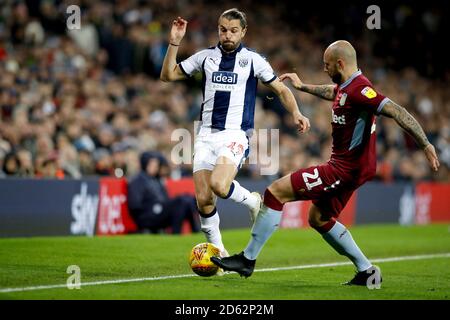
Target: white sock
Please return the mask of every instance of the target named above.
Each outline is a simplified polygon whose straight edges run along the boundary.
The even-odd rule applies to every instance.
[[[364,271],[371,267],[372,265],[362,252],[353,239],[351,235],[349,230],[342,224],[336,221],[335,225],[327,232],[321,235],[339,254],[346,256],[354,263],[356,267],[359,272]]]
[[[244,251],[244,255],[247,259],[254,260],[256,259],[262,249],[264,245],[270,237],[275,231],[278,227],[281,220],[282,215],[282,211],[278,211],[267,207],[268,206],[263,205],[258,214],[256,220],[252,229],[252,237],[250,241]]]
[[[200,217],[201,230],[205,235],[207,242],[211,243],[217,247],[221,252],[224,251],[224,246],[222,240],[220,229],[219,230],[220,219],[219,214],[215,208],[212,215],[207,217],[201,216]]]
[[[230,192],[226,198],[227,198],[231,199],[237,203],[241,203],[248,207],[248,208],[252,209],[256,206],[257,202],[257,197],[251,194],[250,191],[241,186],[235,179],[231,184],[230,188]]]

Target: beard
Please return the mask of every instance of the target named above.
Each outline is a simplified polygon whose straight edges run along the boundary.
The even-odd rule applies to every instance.
[[[232,42],[224,42],[221,44],[223,49],[228,52],[234,51],[237,47],[239,45]]]
[[[334,83],[338,84],[339,86],[342,82],[342,75],[339,73],[337,73],[331,76],[330,77]]]

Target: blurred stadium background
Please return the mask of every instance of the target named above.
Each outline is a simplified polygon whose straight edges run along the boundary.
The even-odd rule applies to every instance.
[[[316,4],[299,5],[289,1],[274,4],[270,1],[226,1],[212,4],[207,1],[2,1],[0,16],[0,177],[30,179],[52,178],[59,179],[98,177],[130,178],[139,172],[139,156],[143,151],[157,150],[170,160],[172,147],[179,141],[171,141],[171,133],[178,128],[186,128],[193,133],[193,122],[199,118],[201,99],[200,77],[176,83],[163,83],[158,78],[167,46],[168,31],[174,17],[181,15],[189,21],[188,31],[179,52],[180,61],[199,50],[217,44],[217,18],[223,10],[235,6],[247,13],[250,26],[244,44],[267,56],[277,74],[295,70],[306,83],[329,83],[328,77],[322,70],[322,53],[328,44],[338,39],[347,39],[354,44],[359,56],[359,66],[380,91],[408,109],[422,124],[431,142],[436,146],[442,166],[437,173],[431,173],[424,156],[412,140],[390,119],[380,117],[377,123],[378,139],[378,166],[376,180],[384,183],[449,182],[450,152],[450,92],[447,85],[450,78],[450,70],[444,42],[449,25],[446,15],[448,8],[441,2],[407,4],[386,2],[381,3],[381,29],[369,30],[366,25],[368,3]],[[296,169],[323,162],[329,158],[331,142],[330,109],[327,102],[306,94],[296,93],[301,110],[312,120],[313,125],[310,134],[300,136],[277,98],[260,85],[256,105],[255,128],[280,129],[280,171],[274,176],[261,176],[259,164],[245,165],[237,177],[259,182],[257,189],[262,189],[272,180]],[[81,30],[67,30],[68,6],[74,4],[81,8]],[[170,178],[177,179],[192,176],[190,164],[177,165],[170,161]]]
[[[380,91],[408,109],[422,124],[430,141],[436,146],[442,166],[437,173],[431,173],[424,156],[412,140],[390,119],[380,117],[377,124],[378,138],[378,166],[376,180],[382,183],[450,182],[450,92],[447,85],[450,78],[449,60],[445,48],[446,33],[449,29],[448,8],[443,2],[410,3],[381,2],[381,29],[369,30],[366,25],[368,2],[331,4],[313,3],[299,5],[294,2],[252,1],[222,1],[216,4],[205,1],[43,1],[15,1],[2,0],[0,15],[0,176],[7,190],[11,191],[9,178],[34,179],[46,178],[63,180],[108,177],[129,179],[139,172],[139,156],[143,151],[157,150],[171,160],[171,150],[178,141],[171,141],[171,133],[178,128],[186,128],[193,133],[193,122],[199,118],[201,99],[200,77],[176,83],[163,83],[158,78],[167,46],[167,36],[173,18],[180,15],[189,20],[188,31],[179,52],[180,61],[199,50],[217,43],[217,18],[223,10],[235,6],[247,13],[250,24],[244,44],[267,56],[277,74],[295,70],[306,83],[329,83],[329,78],[322,70],[322,53],[328,44],[338,39],[347,39],[354,44],[359,56],[359,66]],[[260,165],[245,165],[238,175],[244,184],[258,182],[256,189],[263,189],[272,180],[296,169],[323,162],[329,158],[331,142],[330,109],[327,102],[303,93],[295,92],[301,109],[313,122],[310,134],[300,136],[277,99],[260,84],[256,104],[255,128],[280,129],[280,170],[273,176],[260,175]],[[81,8],[81,30],[68,30],[66,23],[68,18],[67,7],[74,4]],[[169,160],[171,179],[178,179],[192,176],[191,165],[178,165]],[[444,214],[449,214],[450,206],[447,201]],[[30,187],[28,182],[18,183],[25,188]],[[14,205],[10,193],[4,195]]]
[[[449,29],[446,4],[432,2],[408,4],[386,2],[381,5],[381,30],[370,30],[366,27],[367,5],[363,2],[351,5],[312,4],[299,6],[289,2],[255,1],[209,3],[205,1],[3,1],[0,13],[0,106],[1,110],[0,143],[1,177],[40,177],[77,178],[89,176],[131,176],[138,171],[138,154],[144,150],[159,150],[169,158],[174,143],[170,139],[173,130],[180,127],[192,129],[194,120],[199,118],[201,94],[199,79],[171,84],[159,82],[159,73],[167,45],[168,30],[174,17],[181,15],[189,20],[189,27],[179,54],[180,59],[217,43],[217,18],[224,9],[235,6],[247,12],[249,23],[245,44],[266,56],[278,74],[296,70],[307,83],[328,83],[329,79],[322,69],[322,53],[328,44],[337,39],[349,39],[357,49],[360,67],[383,93],[408,108],[424,127],[431,142],[437,146],[442,166],[437,174],[431,174],[423,155],[410,138],[390,119],[380,118],[377,125],[379,164],[377,179],[384,181],[448,181],[450,161],[450,92],[447,85],[450,78],[449,60],[444,44]],[[298,136],[281,105],[260,85],[256,116],[256,128],[280,128],[281,176],[299,167],[328,160],[330,150],[329,103],[305,94],[297,94],[302,111],[309,116],[314,124],[310,135]],[[66,30],[66,7],[77,3],[82,11],[81,30]],[[255,166],[247,166],[239,175],[264,180]],[[175,166],[172,162],[172,176],[191,175],[191,168]]]
[[[84,234],[120,234],[137,231],[127,212],[126,199],[126,181],[139,172],[139,155],[146,150],[160,151],[169,161],[168,188],[171,195],[193,191],[191,165],[176,165],[171,159],[171,150],[178,141],[171,141],[171,133],[179,127],[193,132],[193,122],[199,118],[201,99],[201,79],[197,77],[176,83],[163,83],[158,78],[167,46],[167,37],[172,20],[179,15],[189,21],[187,33],[178,53],[180,61],[199,50],[217,43],[217,18],[226,8],[237,7],[247,13],[249,26],[244,44],[266,56],[277,74],[296,71],[306,83],[330,83],[329,77],[322,71],[322,52],[332,42],[339,39],[349,40],[357,50],[360,68],[381,92],[408,109],[422,125],[430,141],[436,146],[442,165],[437,173],[431,172],[424,156],[412,140],[390,119],[380,117],[377,122],[378,169],[375,180],[361,188],[347,207],[343,219],[348,225],[369,223],[422,224],[450,221],[450,89],[450,61],[446,47],[449,27],[448,3],[434,1],[402,3],[395,1],[377,2],[381,10],[381,30],[369,30],[366,26],[368,1],[300,4],[293,1],[246,0],[242,1],[208,1],[124,0],[118,1],[0,0],[0,237],[9,237]],[[302,111],[311,119],[312,131],[300,137],[277,98],[260,84],[256,104],[255,128],[280,129],[280,170],[276,175],[262,176],[259,165],[245,165],[237,176],[244,186],[261,191],[273,180],[293,170],[329,160],[331,148],[330,103],[303,93],[295,93]],[[247,215],[242,207],[220,202],[223,228],[248,228]],[[307,204],[295,203],[285,208],[284,227],[305,227]],[[81,30],[68,30],[66,25],[68,5],[78,5],[81,9]],[[449,244],[447,234],[442,245]]]

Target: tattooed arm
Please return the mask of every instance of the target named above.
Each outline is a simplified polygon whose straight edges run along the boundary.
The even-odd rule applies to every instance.
[[[326,100],[334,100],[335,96],[335,90],[334,92],[335,85],[309,85],[305,84],[301,81],[296,73],[289,73],[281,75],[279,78],[282,81],[288,78],[291,80],[293,86],[298,90],[312,94]]]
[[[334,100],[335,96],[335,90],[334,92],[335,85],[310,85],[302,84],[302,86],[298,89],[301,91],[309,93],[324,99],[327,100]]]
[[[437,171],[439,166],[439,161],[437,156],[435,150],[434,146],[429,142],[422,128],[415,118],[403,107],[390,100],[384,105],[384,106],[380,112],[380,114],[394,119],[400,127],[411,135],[424,152],[431,167],[435,171]]]

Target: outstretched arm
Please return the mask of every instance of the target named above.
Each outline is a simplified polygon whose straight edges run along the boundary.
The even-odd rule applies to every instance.
[[[289,88],[284,85],[278,78],[266,85],[271,88],[271,89],[279,98],[284,107],[290,112],[294,119],[295,124],[298,126],[298,130],[301,134],[307,132],[310,128],[310,123],[308,118],[302,115],[298,108],[297,103],[294,96]]]
[[[384,106],[380,112],[380,114],[394,119],[400,127],[411,135],[424,152],[426,156],[431,168],[435,171],[437,171],[440,164],[434,147],[428,140],[422,128],[415,118],[403,107],[390,100],[384,105]]]
[[[305,84],[301,81],[296,73],[287,73],[280,76],[281,81],[288,79],[291,81],[293,86],[298,90],[312,94],[326,100],[334,100],[335,96],[335,90],[334,92],[335,85],[311,85]]]
[[[160,76],[160,79],[165,82],[179,80],[187,78],[185,75],[177,64],[176,59],[179,45],[185,34],[187,25],[187,21],[179,17],[174,20],[172,26],[169,39],[169,45],[164,59],[162,68]]]

